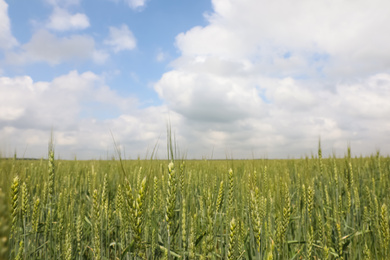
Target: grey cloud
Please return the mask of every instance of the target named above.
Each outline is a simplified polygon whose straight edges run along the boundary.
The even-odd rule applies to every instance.
[[[84,35],[72,35],[68,37],[59,38],[53,34],[45,30],[40,30],[34,34],[29,42],[21,46],[21,51],[6,53],[6,60],[9,64],[20,65],[37,62],[46,62],[52,65],[56,65],[66,61],[79,60],[94,59],[98,51],[95,48],[95,43],[92,37]],[[100,63],[101,60],[101,54],[98,58]]]

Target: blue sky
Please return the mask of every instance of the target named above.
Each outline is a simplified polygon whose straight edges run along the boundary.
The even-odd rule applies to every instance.
[[[69,61],[63,64],[59,64],[54,66],[46,63],[33,63],[23,67],[17,66],[7,69],[7,75],[16,76],[25,73],[32,76],[35,81],[49,81],[55,76],[61,75],[73,69],[84,70],[92,70],[96,73],[102,73],[121,74],[107,78],[107,83],[114,86],[116,91],[122,95],[134,95],[143,100],[156,104],[160,102],[157,95],[149,85],[158,80],[169,67],[169,62],[176,58],[180,55],[174,44],[176,35],[197,25],[206,25],[204,14],[211,11],[211,1],[177,1],[173,0],[165,1],[146,1],[142,7],[136,8],[130,8],[126,2],[100,0],[98,1],[82,1],[77,4],[70,4],[67,9],[75,13],[83,13],[88,17],[89,26],[83,30],[77,31],[73,30],[57,32],[61,37],[68,37],[75,33],[92,36],[95,40],[95,44],[99,48],[105,49],[104,40],[109,31],[109,27],[115,27],[126,25],[133,34],[136,41],[136,46],[133,50],[123,51],[112,55],[102,64],[95,64],[89,60],[79,61]],[[53,11],[53,6],[44,1],[9,1],[9,16],[12,22],[12,31],[15,37],[21,44],[29,42],[37,27],[42,27]],[[161,60],[157,60],[159,55]],[[64,4],[59,6],[68,6]]]
[[[213,0],[96,0],[52,0],[16,1],[0,0],[0,141],[1,153],[7,156],[15,152],[30,158],[46,156],[50,130],[54,129],[57,155],[63,158],[101,158],[114,153],[111,131],[129,158],[143,157],[155,144],[159,144],[158,158],[165,158],[166,124],[170,122],[180,148],[190,158],[214,157],[225,158],[227,154],[236,158],[266,157],[273,158],[299,157],[315,152],[320,136],[325,154],[343,155],[349,143],[356,155],[368,155],[380,149],[383,154],[389,154],[390,150],[386,145],[390,142],[390,47],[390,3],[384,0],[364,1],[319,1]]]

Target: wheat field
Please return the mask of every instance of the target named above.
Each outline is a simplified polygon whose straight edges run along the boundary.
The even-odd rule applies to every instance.
[[[388,206],[389,196],[390,159],[378,153],[369,157],[352,158],[349,147],[343,158],[323,158],[320,147],[317,155],[300,159],[278,160],[137,160],[75,161],[55,160],[54,150],[49,151],[49,159],[33,160],[0,159],[0,259],[204,259],[390,259],[389,243],[390,239]]]

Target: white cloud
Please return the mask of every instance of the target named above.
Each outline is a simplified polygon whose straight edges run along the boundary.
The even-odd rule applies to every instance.
[[[19,154],[27,147],[26,157],[35,157],[46,156],[46,144],[43,140],[48,140],[51,128],[55,129],[56,153],[63,158],[71,158],[75,155],[82,159],[106,157],[108,151],[110,156],[114,154],[110,130],[114,133],[114,137],[122,149],[126,149],[126,157],[134,158],[138,155],[144,158],[147,150],[151,151],[158,140],[160,148],[158,155],[160,159],[165,156],[165,148],[166,125],[169,120],[182,153],[188,152],[188,158],[198,158],[210,155],[214,149],[214,158],[223,158],[228,154],[236,158],[250,158],[253,151],[256,156],[271,158],[293,156],[297,157],[314,151],[320,135],[322,139],[324,153],[335,151],[339,156],[344,153],[348,140],[352,143],[353,152],[367,154],[380,147],[383,153],[390,152],[387,147],[379,146],[390,141],[387,134],[390,129],[390,124],[380,123],[390,121],[390,107],[384,102],[390,98],[390,74],[379,74],[355,84],[337,84],[335,92],[318,93],[292,79],[277,80],[273,79],[259,79],[259,83],[271,85],[270,91],[277,85],[292,89],[281,95],[276,92],[265,92],[270,99],[282,98],[273,103],[255,102],[259,98],[257,93],[250,94],[249,85],[244,88],[239,88],[239,79],[232,80],[217,78],[211,81],[219,88],[208,91],[213,85],[202,85],[210,80],[204,75],[193,75],[170,73],[167,78],[158,83],[163,98],[172,102],[162,106],[137,109],[138,102],[134,99],[121,97],[104,84],[101,77],[91,72],[79,73],[74,71],[47,82],[35,82],[28,76],[12,78],[0,77],[0,143],[12,153],[16,147]],[[111,115],[106,119],[101,117],[103,112],[115,108],[119,111],[115,115]],[[191,95],[181,92],[180,84],[194,91]],[[298,97],[293,91],[307,90],[306,98]],[[170,90],[163,84],[176,80],[176,84]],[[296,102],[306,104],[306,109],[296,108]],[[197,85],[200,89],[195,91],[189,83]],[[318,105],[311,105],[313,98]],[[176,101],[172,101],[176,90]],[[378,112],[377,117],[369,116]],[[219,94],[224,101],[218,100]],[[348,95],[347,100],[341,95]],[[365,108],[370,109],[366,115]]]
[[[2,110],[7,112],[0,117],[0,121],[11,121],[17,124],[23,124],[27,127],[43,127],[58,122],[62,122],[63,126],[67,127],[80,110],[79,99],[87,93],[93,90],[97,76],[89,72],[80,75],[76,72],[72,72],[67,75],[54,79],[53,82],[38,82],[34,83],[32,79],[28,76],[13,78],[4,77],[0,78],[1,104]]]
[[[136,46],[136,40],[133,34],[129,29],[127,25],[123,24],[119,27],[109,27],[109,34],[108,38],[104,41],[105,44],[111,46],[116,53],[125,50],[133,50]]]
[[[262,117],[262,110],[263,103],[260,97],[258,96],[256,87],[250,85],[242,79],[234,77],[221,77],[204,73],[195,73],[179,71],[173,71],[165,73],[161,80],[156,84],[155,88],[160,97],[175,111],[192,120],[211,122],[231,122],[251,116]]]
[[[17,77],[13,78],[7,77],[0,77],[0,144],[8,145],[20,149],[28,144],[28,151],[27,156],[44,156],[46,141],[53,126],[55,131],[58,153],[70,158],[75,154],[86,159],[91,153],[95,158],[106,153],[107,149],[113,147],[110,130],[119,137],[137,137],[132,142],[144,145],[144,141],[157,140],[158,132],[155,125],[163,123],[156,115],[151,115],[153,108],[142,111],[136,109],[138,102],[135,98],[120,96],[105,84],[101,77],[91,72],[78,73],[77,71],[72,71],[67,74],[56,78],[49,82],[35,82],[28,76]],[[110,110],[110,119],[105,119],[100,116]],[[159,117],[161,110],[154,110],[159,112]]]
[[[81,13],[71,14],[66,10],[61,8],[56,7],[51,15],[47,24],[47,28],[54,30],[60,31],[75,30],[80,30],[88,28],[90,25],[88,17],[84,14]]]
[[[156,61],[161,62],[165,61],[168,57],[169,56],[168,53],[165,52],[161,50],[158,50],[158,52],[156,56]]]
[[[108,105],[113,106],[121,111],[129,110],[137,104],[135,99],[131,98],[121,98],[115,92],[105,85],[102,78],[91,72],[85,72],[80,74],[76,71],[72,71],[67,74],[56,78],[49,82],[35,82],[28,76],[12,78],[6,77],[0,77],[0,104],[2,113],[0,113],[0,122],[8,122],[17,125],[22,125],[26,127],[46,127],[53,124],[65,129],[72,126],[78,119],[82,112],[88,111],[89,107],[93,107],[96,102],[102,106]]]
[[[390,131],[388,102],[389,98],[390,52],[390,35],[386,34],[390,27],[390,2],[382,0],[367,1],[340,1],[335,5],[323,0],[313,2],[301,0],[292,2],[282,0],[274,2],[264,1],[213,0],[214,12],[206,16],[210,24],[204,27],[197,26],[176,36],[176,45],[181,53],[180,57],[171,63],[172,70],[165,73],[155,85],[155,89],[163,103],[182,117],[181,136],[195,152],[211,150],[213,145],[220,147],[219,156],[224,157],[223,150],[232,150],[239,157],[249,157],[252,149],[265,153],[271,157],[299,156],[314,149],[320,135],[328,152],[344,150],[349,140],[357,153],[367,154],[379,147],[386,153],[390,153],[389,149],[380,145],[390,140],[386,131]]]
[[[131,8],[136,10],[137,9],[143,8],[146,4],[147,0],[125,0],[125,1],[129,6]]]
[[[109,58],[109,54],[106,51],[102,50],[94,50],[93,54],[92,55],[92,59],[93,59],[95,63],[100,64],[104,64],[104,62]]]
[[[333,101],[333,105],[340,107],[344,113],[348,114],[351,118],[361,118],[365,120],[384,121],[390,120],[390,103],[387,101],[390,96],[390,74],[376,74],[364,80],[350,84],[340,84],[337,88],[337,99]]]
[[[80,4],[80,0],[44,0],[48,3],[54,6],[62,6],[66,7],[74,5],[78,5]]]
[[[67,61],[78,60],[93,59],[98,63],[102,63],[108,56],[103,52],[95,49],[95,43],[92,37],[84,35],[72,35],[69,37],[60,38],[52,34],[45,30],[40,30],[34,34],[29,42],[21,46],[21,51],[17,52],[11,52],[6,54],[7,63],[21,65],[28,63],[39,62],[46,62],[52,65],[56,65]]]
[[[0,0],[0,49],[9,49],[18,45],[17,41],[13,36],[11,32],[11,29],[10,20],[8,16],[8,5],[4,0]]]
[[[335,151],[337,155],[343,155],[348,143],[352,144],[353,153],[366,155],[380,148],[382,153],[390,155],[390,148],[382,146],[390,141],[390,89],[389,50],[390,36],[385,33],[389,28],[388,2],[379,0],[370,1],[339,1],[336,6],[325,0],[303,1],[213,0],[214,13],[207,15],[209,24],[204,27],[195,27],[176,36],[176,45],[182,55],[171,63],[171,70],[163,74],[154,87],[163,104],[159,106],[139,109],[137,99],[121,97],[104,84],[101,77],[91,72],[82,73],[72,72],[47,82],[35,82],[29,77],[10,78],[0,77],[0,143],[14,144],[20,152],[28,144],[28,153],[39,151],[46,155],[45,139],[49,138],[51,126],[54,126],[57,143],[57,154],[69,158],[75,154],[82,158],[106,157],[106,150],[112,151],[113,143],[109,130],[113,132],[117,142],[134,158],[139,152],[142,158],[146,147],[152,148],[161,135],[160,146],[165,144],[166,124],[170,119],[179,146],[191,158],[209,156],[214,148],[214,158],[223,158],[228,154],[236,158],[251,158],[252,152],[259,157],[298,157],[315,151],[320,136],[325,156]],[[82,35],[60,38],[45,31],[35,34],[30,43],[22,46],[23,52],[13,54],[23,62],[43,61],[55,64],[80,56],[102,62],[108,57],[107,53],[95,49],[93,38]],[[105,42],[117,52],[136,48],[136,40],[126,25],[110,28],[110,33]],[[56,43],[64,52],[46,46],[45,42]],[[160,148],[160,156],[165,155],[165,149]],[[43,52],[46,47],[50,55]]]
[[[217,55],[221,57],[235,59],[251,59],[272,67],[276,65],[274,61],[288,52],[303,57],[306,63],[313,62],[313,56],[321,54],[335,62],[324,68],[329,73],[338,74],[347,72],[359,75],[362,71],[371,73],[379,69],[389,65],[390,50],[386,46],[390,45],[390,35],[383,33],[388,31],[390,2],[385,0],[365,1],[341,1],[334,5],[324,0],[312,2],[303,0],[291,2],[282,0],[273,2],[251,0],[247,1],[237,1],[213,0],[215,12],[209,16],[210,25],[203,27],[195,27],[187,32],[177,35],[177,45],[183,55]],[[312,67],[316,63],[306,65]]]

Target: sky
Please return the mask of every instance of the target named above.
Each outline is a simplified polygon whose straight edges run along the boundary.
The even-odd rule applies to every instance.
[[[390,155],[390,4],[387,0],[318,0],[314,1],[302,0],[195,0],[45,0],[23,1],[0,0],[0,152],[2,156],[32,157],[36,158],[47,157],[48,142],[53,131],[56,156],[63,159],[104,159],[113,157],[117,146],[125,159],[148,158],[157,146],[156,158],[166,158],[167,126],[171,128],[180,155],[189,159],[234,158],[299,158],[316,154],[320,138],[324,156],[344,156],[349,145],[356,156],[367,156],[379,151],[384,155]]]

